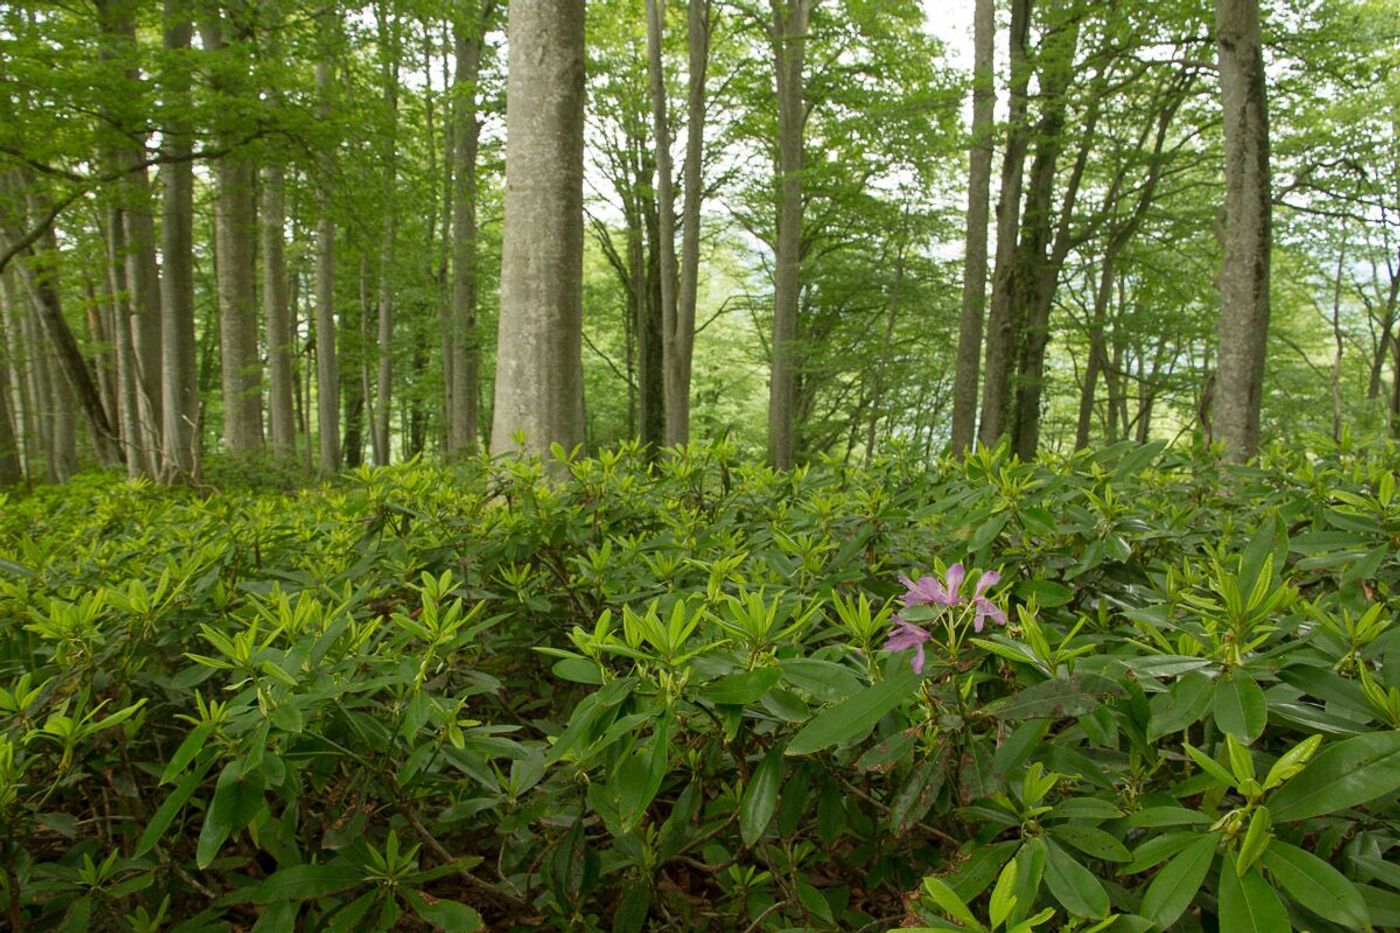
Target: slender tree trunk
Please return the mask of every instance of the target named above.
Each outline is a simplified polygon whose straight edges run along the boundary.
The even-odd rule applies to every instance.
[[[873,459],[876,442],[877,427],[882,411],[893,345],[893,340],[905,270],[905,244],[901,241],[896,261],[894,280],[888,305],[886,324],[882,342],[880,362],[874,376],[874,386],[871,390],[865,447],[865,462],[868,466]],[[853,438],[855,420],[853,418]]]
[[[328,474],[339,470],[341,465],[340,430],[340,379],[337,355],[337,333],[334,292],[334,253],[335,225],[331,217],[331,198],[328,177],[332,168],[329,156],[322,158],[321,169],[322,180],[317,184],[317,218],[315,278],[317,382],[317,404],[320,469]],[[331,64],[324,58],[316,64],[316,82],[319,101],[318,112],[324,117],[328,114],[331,88]]]
[[[469,454],[475,451],[480,433],[479,419],[480,345],[477,316],[478,301],[477,280],[477,167],[480,133],[478,82],[486,28],[495,7],[494,0],[489,0],[478,9],[474,2],[470,12],[477,14],[453,24],[456,59],[453,141],[453,226],[452,255],[453,271],[449,430],[448,447],[452,454]]]
[[[378,5],[381,57],[382,91],[388,118],[388,131],[382,143],[381,166],[384,177],[384,213],[379,254],[377,309],[377,373],[374,400],[374,415],[371,433],[374,465],[385,466],[390,462],[390,433],[393,380],[393,338],[395,323],[394,267],[397,230],[397,150],[399,65],[400,55],[399,24],[387,4]]]
[[[1224,254],[1219,281],[1221,304],[1212,439],[1223,443],[1231,460],[1243,461],[1254,457],[1259,445],[1260,414],[1270,312],[1269,297],[1271,235],[1271,207],[1268,122],[1258,0],[1216,0],[1216,19],[1225,146],[1226,216]]]
[[[710,0],[688,0],[688,61],[687,139],[683,173],[684,201],[682,212],[682,243],[674,325],[664,338],[666,353],[666,446],[686,445],[690,438],[690,394],[698,287],[701,214],[703,195],[702,179],[703,139],[711,12]]]
[[[1105,364],[1107,355],[1105,333],[1107,309],[1112,297],[1113,279],[1114,272],[1112,259],[1106,254],[1100,272],[1089,329],[1090,347],[1081,388],[1076,431],[1075,450],[1081,450],[1088,446],[1093,415],[1098,377]]]
[[[506,193],[494,414],[491,440],[493,453],[519,449],[541,453],[557,442],[567,450],[584,441],[581,346],[583,227],[584,0],[511,0],[509,8],[509,57],[507,98]]]
[[[106,415],[110,424],[117,421],[116,377],[112,346],[106,321],[112,318],[113,312],[105,294],[99,295],[98,288],[84,270],[84,293],[86,301],[86,317],[88,345],[94,348],[93,357],[95,379]]]
[[[162,131],[162,147],[173,161],[160,170],[164,189],[162,230],[161,329],[161,411],[164,473],[171,478],[193,475],[197,458],[196,428],[199,406],[193,272],[193,167],[187,157],[193,148],[188,128],[176,117],[168,121]],[[191,47],[192,29],[187,0],[166,0],[164,43],[167,52],[177,55]],[[191,79],[187,68],[173,61],[164,73],[165,95],[175,105],[188,100]]]
[[[1012,295],[1014,290],[1017,244],[1019,235],[1021,191],[1025,157],[1029,142],[1026,118],[1031,67],[1028,61],[1028,53],[1032,0],[1011,0],[1011,18],[1009,36],[1010,73],[1008,138],[1003,158],[997,217],[995,267],[986,338],[984,379],[981,418],[978,433],[979,444],[993,446],[1004,433],[1013,345]]]
[[[641,225],[637,236],[644,234],[645,250],[643,254],[639,243],[639,255],[644,255],[643,276],[639,281],[640,296],[636,329],[639,438],[653,453],[665,445],[665,378],[664,359],[665,305],[663,289],[664,265],[659,201],[651,181],[656,172],[654,152],[647,145],[642,122],[638,123],[639,134],[635,139],[635,191]]]
[[[254,166],[246,153],[235,152],[218,159],[214,166],[215,186],[215,241],[221,363],[221,389],[224,421],[223,438],[227,450],[237,453],[259,452],[263,449],[262,380],[256,328],[255,279],[255,246],[257,234]],[[225,46],[222,26],[216,19],[201,24],[204,48],[217,55],[235,54]],[[234,69],[222,69],[217,83],[227,93],[239,92],[241,79],[231,79]],[[225,134],[223,142],[233,144],[232,135]]]
[[[771,0],[773,49],[778,116],[778,162],[776,169],[779,196],[777,213],[774,280],[775,284],[768,426],[768,461],[776,468],[787,469],[793,466],[796,451],[795,422],[798,374],[798,317],[801,286],[800,273],[802,243],[804,136],[805,114],[803,84],[804,54],[810,16],[816,0]]]
[[[295,425],[293,409],[292,364],[292,336],[289,317],[286,268],[284,254],[285,202],[285,179],[282,165],[266,165],[263,170],[261,227],[263,252],[263,277],[262,300],[264,313],[269,376],[269,424],[273,454],[281,459],[295,456]]]
[[[128,268],[124,260],[126,252],[125,225],[120,207],[113,207],[108,210],[107,239],[109,283],[116,324],[113,333],[116,366],[118,423],[128,478],[150,474],[150,450],[145,443],[145,435],[141,427],[138,400],[140,389],[132,337],[131,290],[126,276]]]
[[[976,0],[974,23],[974,49],[973,117],[961,317],[953,396],[951,449],[959,457],[973,445],[976,427],[977,400],[985,309],[987,268],[987,242],[995,101],[994,72],[995,0]]]
[[[652,247],[658,256],[658,267],[661,333],[656,335],[661,346],[661,365],[663,406],[660,437],[651,438],[644,420],[642,441],[661,446],[668,441],[672,420],[666,413],[677,404],[672,397],[678,390],[689,391],[677,382],[674,372],[677,336],[679,332],[677,295],[677,263],[675,247],[675,231],[674,190],[670,130],[663,55],[663,43],[665,23],[665,0],[647,0],[647,37],[655,163],[657,215],[656,234]]]
[[[1371,365],[1367,395],[1368,400],[1373,400],[1379,397],[1382,373],[1385,362],[1394,338],[1397,309],[1400,305],[1400,251],[1397,251],[1397,264],[1392,266],[1387,256],[1387,270],[1389,274],[1389,283],[1382,318],[1381,335]],[[1396,379],[1400,379],[1399,371]]]
[[[1332,407],[1332,435],[1334,442],[1341,442],[1343,413],[1341,382],[1344,346],[1341,324],[1341,302],[1347,244],[1344,238],[1339,250],[1334,285],[1330,324],[1335,347],[1330,382],[1330,388]]]
[[[0,489],[21,484],[24,478],[21,456],[20,441],[21,434],[17,425],[18,420],[11,391],[12,366],[13,362],[8,320],[12,312],[10,297],[10,289],[0,290]]]

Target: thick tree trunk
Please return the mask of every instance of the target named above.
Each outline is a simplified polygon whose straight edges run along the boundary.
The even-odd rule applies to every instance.
[[[817,0],[771,0],[773,47],[778,118],[778,160],[776,168],[778,195],[774,273],[774,304],[767,450],[769,463],[778,469],[790,469],[794,462],[798,368],[798,328],[803,209],[803,180],[805,110],[803,84],[804,54],[810,14]]]
[[[974,23],[974,72],[972,140],[969,171],[969,197],[967,215],[961,316],[953,395],[951,450],[959,458],[972,446],[975,438],[978,388],[985,310],[987,267],[987,242],[995,101],[994,72],[995,0],[976,0]]]
[[[658,256],[658,286],[660,306],[660,333],[654,335],[661,347],[661,365],[663,406],[660,436],[649,437],[651,425],[643,421],[643,442],[664,446],[670,433],[666,428],[672,421],[666,413],[676,404],[672,397],[678,390],[689,391],[679,385],[674,375],[677,336],[679,332],[677,296],[677,264],[675,246],[674,186],[671,152],[671,139],[662,45],[665,25],[665,0],[647,0],[647,37],[655,163],[657,218],[653,250]]]
[[[263,447],[262,390],[261,363],[258,350],[255,297],[255,245],[257,236],[254,167],[246,153],[234,152],[218,159],[214,166],[215,186],[215,240],[219,318],[221,382],[224,446],[232,453],[260,452]],[[222,26],[217,20],[203,23],[201,29],[205,48],[214,54],[231,54],[224,45]],[[219,82],[227,93],[237,92],[236,82],[228,78],[235,70],[223,68]],[[233,144],[233,138],[225,133],[224,144]]]
[[[170,120],[161,131],[164,151],[173,161],[161,169],[163,189],[161,308],[161,405],[163,472],[169,477],[192,476],[197,462],[199,397],[197,384],[193,266],[193,168],[188,156],[192,148],[189,130],[177,119]],[[192,33],[187,0],[166,0],[164,44],[167,52],[177,53],[190,48]],[[164,74],[165,95],[174,103],[188,100],[190,75],[181,64],[172,63]]]
[[[1029,81],[1031,74],[1028,53],[1032,0],[1011,0],[1011,18],[1009,34],[1010,75],[1008,137],[1001,170],[1000,194],[998,203],[995,265],[986,339],[983,394],[978,439],[982,446],[993,446],[1004,433],[1013,345],[1012,297],[1015,284],[1016,253],[1019,235],[1021,191],[1025,157],[1029,143],[1026,121]]]
[[[666,445],[673,446],[689,443],[690,394],[698,287],[701,212],[703,196],[702,178],[703,136],[705,117],[705,89],[708,63],[711,8],[710,0],[688,0],[688,80],[686,153],[683,168],[684,202],[682,212],[682,243],[674,327],[664,336],[666,353]]]
[[[1218,356],[1211,438],[1224,444],[1229,459],[1239,462],[1253,458],[1259,446],[1260,414],[1270,312],[1269,295],[1271,235],[1271,203],[1268,122],[1258,0],[1216,0],[1216,18],[1225,147],[1225,225],[1224,255],[1219,280],[1221,303]]]
[[[494,415],[491,441],[493,453],[519,449],[541,453],[557,442],[567,450],[584,441],[581,346],[583,227],[584,0],[511,0],[509,8],[509,57],[507,97],[506,194]]]
[[[295,456],[295,424],[293,408],[292,361],[293,347],[288,304],[286,268],[284,254],[285,198],[284,169],[279,165],[267,165],[263,171],[261,227],[263,251],[263,283],[262,294],[269,375],[269,421],[272,449],[275,456],[289,458]]]
[[[481,126],[478,116],[478,85],[485,30],[495,2],[488,0],[476,14],[454,24],[456,60],[453,137],[452,260],[453,275],[449,353],[447,372],[449,403],[448,453],[469,454],[475,451],[480,434],[479,420],[480,344],[477,317],[478,296],[477,287],[477,164]]]
[[[316,322],[315,329],[317,368],[317,411],[320,469],[328,474],[339,470],[341,465],[340,428],[340,379],[337,355],[337,334],[334,293],[334,252],[335,226],[331,216],[329,182],[323,179],[317,186],[317,209],[315,287]],[[325,58],[316,64],[316,82],[319,101],[318,111],[323,117],[328,114],[331,79],[331,65]],[[322,162],[322,175],[329,175],[329,157]]]

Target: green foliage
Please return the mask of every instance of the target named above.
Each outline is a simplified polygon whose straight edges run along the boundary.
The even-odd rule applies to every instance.
[[[894,458],[857,470],[831,463],[781,475],[711,446],[650,462],[635,446],[561,464],[551,480],[540,463],[505,460],[368,470],[313,488],[239,485],[196,491],[91,477],[3,502],[0,519],[0,804],[1,914],[11,926],[119,929],[725,929],[1125,929],[1364,929],[1396,926],[1400,663],[1395,448],[1270,453],[1259,467],[1234,468],[1157,447],[1120,446],[1032,466],[986,450],[961,463]],[[956,565],[1000,569],[1001,581],[906,605],[898,574],[954,584]],[[922,671],[884,647],[896,611],[921,637]]]

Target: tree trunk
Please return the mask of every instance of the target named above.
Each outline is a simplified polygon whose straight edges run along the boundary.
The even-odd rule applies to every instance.
[[[638,122],[639,135],[635,138],[634,191],[640,225],[637,231],[639,260],[644,256],[643,275],[638,281],[640,290],[635,331],[637,351],[637,367],[639,438],[653,452],[665,445],[665,378],[664,359],[665,307],[663,285],[665,276],[659,199],[652,181],[656,171],[654,150],[647,147],[642,123]],[[645,252],[641,249],[644,233]]]
[[[334,293],[334,250],[335,226],[331,216],[331,199],[328,178],[331,168],[329,156],[322,156],[322,177],[317,187],[317,217],[315,278],[317,382],[317,405],[320,469],[328,474],[339,470],[341,465],[340,430],[340,380],[337,356],[337,334]],[[324,58],[316,64],[316,82],[318,98],[318,113],[324,118],[328,115],[331,78],[331,63]]]
[[[449,390],[448,452],[452,454],[473,454],[480,435],[479,421],[480,341],[477,318],[477,164],[481,126],[478,116],[478,85],[485,32],[495,4],[493,0],[487,0],[478,13],[472,3],[473,16],[453,24],[456,58],[453,141],[452,258],[453,276],[450,353],[447,371]]]
[[[660,333],[651,335],[657,338],[661,349],[662,405],[659,436],[649,437],[651,425],[643,421],[643,442],[663,446],[674,429],[668,412],[677,404],[672,397],[678,390],[689,391],[676,381],[676,341],[679,331],[677,293],[677,263],[675,247],[674,190],[668,105],[662,48],[665,24],[665,0],[647,0],[647,38],[655,161],[657,220],[653,249],[658,257],[660,316]]]
[[[197,384],[193,266],[193,167],[188,158],[192,145],[188,128],[175,116],[162,129],[162,147],[172,161],[161,169],[163,188],[161,307],[161,405],[163,473],[170,478],[193,475],[197,459],[198,388]],[[189,48],[192,36],[188,0],[166,0],[164,43],[167,52],[178,54]],[[174,103],[187,102],[191,80],[187,68],[173,62],[163,74],[166,97]]]
[[[982,446],[993,446],[1004,433],[1013,345],[1012,300],[1020,222],[1020,200],[1025,157],[1029,142],[1026,121],[1029,80],[1031,75],[1028,54],[1032,0],[1011,0],[1011,18],[1009,36],[1010,73],[1008,138],[1003,158],[997,216],[995,267],[986,338],[983,394],[978,439]]]
[[[584,0],[511,0],[509,8],[509,57],[507,97],[506,192],[494,415],[491,440],[493,454],[516,449],[543,453],[555,442],[567,450],[584,441],[581,345],[582,339],[584,19]]]
[[[140,389],[130,324],[132,295],[127,278],[125,223],[120,208],[112,207],[108,209],[107,238],[109,289],[116,324],[111,334],[115,350],[118,424],[128,478],[151,474],[150,457],[153,452],[145,443],[145,435],[141,427],[138,400]]]
[[[215,186],[215,241],[220,342],[221,390],[223,405],[223,437],[225,448],[234,453],[260,452],[263,447],[262,380],[256,328],[255,279],[256,206],[253,164],[245,153],[233,152],[218,159],[214,166]],[[214,54],[233,54],[224,45],[222,25],[215,19],[201,24],[204,47]],[[234,69],[222,69],[216,84],[226,93],[235,94],[241,91],[240,80],[229,79]],[[233,137],[225,132],[222,142],[232,146]]]
[[[969,191],[961,315],[953,395],[951,446],[953,454],[960,457],[973,445],[976,425],[977,400],[986,294],[987,262],[987,237],[995,103],[994,70],[995,0],[976,0],[974,27],[974,72],[972,140],[969,171]]]
[[[285,186],[284,169],[279,165],[268,165],[263,170],[261,229],[263,252],[263,277],[262,300],[264,311],[269,377],[269,423],[272,449],[275,457],[290,458],[295,455],[295,424],[293,408],[292,363],[292,336],[288,304],[286,267],[284,258]]]
[[[399,52],[399,25],[385,2],[377,7],[379,18],[379,43],[381,54],[382,91],[389,121],[388,132],[383,141],[380,166],[384,177],[384,213],[379,254],[377,309],[377,370],[372,437],[373,458],[376,466],[387,466],[390,461],[390,434],[393,374],[393,337],[395,321],[394,267],[397,230],[397,159]]]
[[[1219,283],[1221,294],[1218,359],[1211,438],[1224,444],[1228,458],[1239,463],[1254,457],[1259,445],[1260,413],[1270,311],[1269,296],[1271,232],[1271,207],[1268,122],[1258,0],[1216,0],[1216,18],[1225,147],[1225,243]]]
[[[698,287],[701,209],[703,200],[702,173],[705,94],[711,22],[710,0],[688,0],[688,60],[687,141],[683,172],[684,200],[682,212],[682,244],[674,326],[664,337],[666,353],[666,446],[686,445],[690,438],[690,394]]]
[[[816,0],[771,0],[773,47],[778,118],[778,160],[777,167],[778,199],[774,269],[774,305],[767,450],[769,463],[777,469],[791,469],[795,458],[795,411],[797,399],[798,325],[803,209],[803,181],[805,109],[803,95],[803,76],[805,45],[810,16]]]
[[[1099,374],[1105,367],[1107,354],[1105,332],[1108,305],[1112,297],[1114,266],[1111,256],[1105,255],[1096,292],[1089,330],[1090,346],[1081,388],[1076,429],[1075,450],[1081,450],[1088,446]]]

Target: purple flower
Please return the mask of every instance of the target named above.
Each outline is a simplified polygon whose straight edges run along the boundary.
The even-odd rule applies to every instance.
[[[974,630],[980,633],[983,629],[985,619],[990,618],[1004,626],[1008,623],[1004,612],[984,595],[985,591],[999,582],[1001,578],[1000,573],[993,571],[988,571],[981,576],[976,584],[974,596],[972,600],[975,608]]]
[[[899,580],[907,589],[904,599],[905,606],[930,605],[949,607],[959,603],[958,590],[965,576],[965,571],[961,563],[950,566],[945,574],[946,585],[933,576],[924,576],[915,581],[904,575],[899,576]]]
[[[922,628],[905,621],[898,616],[894,616],[895,628],[891,633],[884,647],[887,651],[896,651],[914,648],[915,654],[911,666],[915,674],[922,674],[925,662],[924,643],[930,639],[931,634]]]

